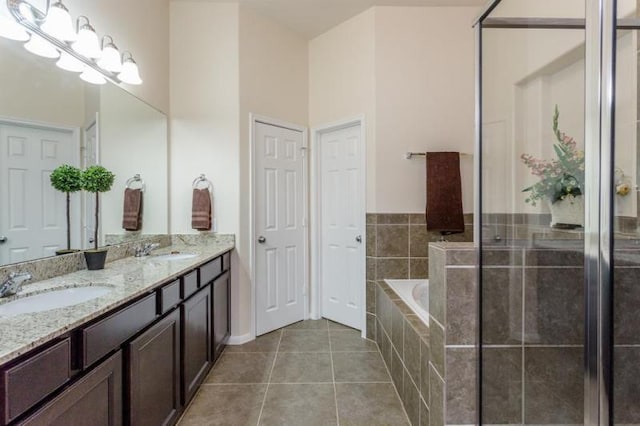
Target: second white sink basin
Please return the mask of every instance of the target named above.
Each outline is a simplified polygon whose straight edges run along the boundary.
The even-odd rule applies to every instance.
[[[96,298],[103,296],[113,290],[113,287],[99,286],[88,286],[84,287],[80,287],[49,291],[31,296],[20,298],[4,304],[0,304],[0,317],[9,317],[27,313],[41,312],[74,305],[89,301]]]
[[[155,260],[164,261],[174,261],[185,260],[194,258],[198,256],[197,254],[189,253],[176,253],[172,254],[168,254],[155,256],[151,257]]]

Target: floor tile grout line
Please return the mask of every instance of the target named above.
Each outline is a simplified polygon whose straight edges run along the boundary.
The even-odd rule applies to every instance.
[[[280,332],[280,336],[274,357],[274,359],[267,380],[266,388],[261,407],[257,423],[258,426],[262,417],[264,408],[265,406],[269,388],[273,372],[276,364],[278,353],[284,332],[283,328]]]
[[[329,342],[329,347],[331,363],[332,375],[333,382],[334,398],[334,402],[336,413],[336,418],[337,426],[340,426],[340,422],[338,406],[337,399],[337,390],[335,372],[333,357],[333,353],[331,339],[331,329],[327,321],[328,336]]]

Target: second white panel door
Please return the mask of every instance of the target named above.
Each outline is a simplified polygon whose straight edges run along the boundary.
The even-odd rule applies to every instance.
[[[321,134],[320,141],[320,162],[321,182],[320,186],[321,234],[321,275],[322,317],[362,330],[364,281],[364,255],[363,232],[365,217],[363,201],[363,182],[361,125],[354,126]]]
[[[258,336],[304,319],[305,311],[306,259],[307,255],[304,218],[305,212],[305,175],[306,171],[303,132],[256,122],[254,139],[255,147],[255,230],[255,247],[256,259],[255,266],[257,323],[255,327]]]

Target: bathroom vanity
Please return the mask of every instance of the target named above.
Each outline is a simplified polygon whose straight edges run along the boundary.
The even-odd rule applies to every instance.
[[[173,260],[169,257],[151,256],[142,259],[128,258],[108,264],[105,272],[94,274],[93,285],[103,278],[115,289],[107,296],[73,307],[0,319],[0,398],[0,424],[50,425],[90,425],[170,425],[176,422],[221,353],[230,335],[230,253],[234,244],[220,244],[215,247],[201,247],[192,259]],[[79,271],[50,281],[86,284],[89,271]]]

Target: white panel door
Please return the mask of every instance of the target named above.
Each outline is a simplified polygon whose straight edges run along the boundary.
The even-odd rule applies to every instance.
[[[302,132],[256,122],[254,139],[255,147],[255,249],[256,311],[256,326],[257,336],[304,319],[305,311],[306,256],[307,256],[304,219],[305,211],[305,175],[306,171]]]
[[[55,255],[55,250],[66,249],[66,218],[65,195],[53,189],[50,183],[50,174],[60,164],[73,164],[77,157],[74,153],[75,142],[71,131],[67,131],[24,126],[5,123],[0,123],[0,235],[3,241],[0,245],[0,264],[20,262],[37,258]],[[79,225],[73,234],[77,245]],[[78,201],[73,197],[72,213]],[[75,223],[79,224],[80,218],[76,217]]]
[[[320,141],[320,165],[321,181],[320,185],[321,215],[321,277],[322,317],[362,330],[363,308],[363,296],[365,283],[364,270],[364,247],[362,234],[365,224],[365,213],[362,199],[363,183],[361,131],[360,125],[321,134]]]

